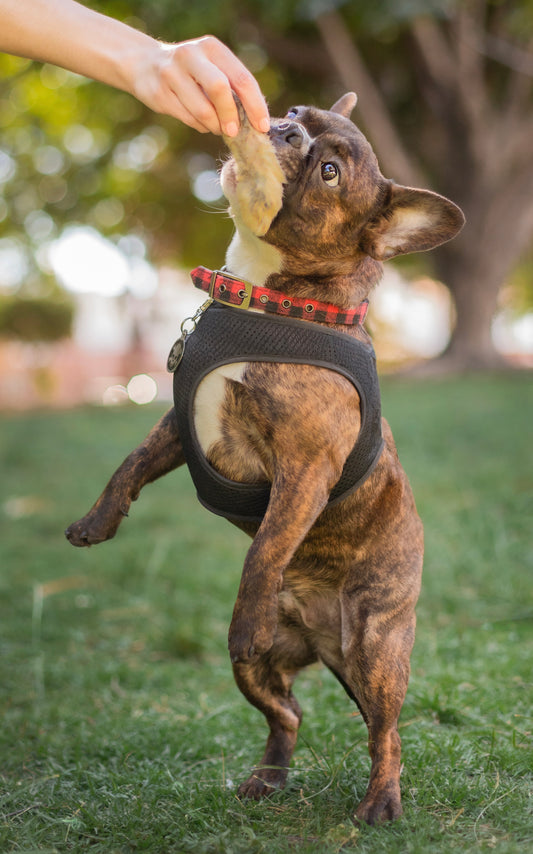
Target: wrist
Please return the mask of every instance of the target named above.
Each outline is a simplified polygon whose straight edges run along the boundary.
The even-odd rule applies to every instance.
[[[87,54],[87,67],[80,67],[80,73],[127,92],[138,97],[137,87],[139,78],[146,72],[158,43],[152,37],[121,22],[114,19],[106,19],[106,26],[100,34],[100,38],[94,40],[91,52]]]

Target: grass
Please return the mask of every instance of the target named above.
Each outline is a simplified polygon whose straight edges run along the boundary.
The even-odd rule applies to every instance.
[[[533,847],[533,549],[531,543],[533,464],[531,450],[533,391],[529,376],[447,379],[432,385],[390,380],[383,383],[384,410],[391,423],[425,523],[427,554],[409,693],[402,714],[404,818],[391,826],[354,828],[348,818],[366,789],[369,769],[364,725],[332,676],[318,666],[301,674],[295,689],[306,715],[287,788],[264,804],[239,803],[234,788],[261,754],[266,729],[261,715],[247,704],[233,683],[225,640],[248,539],[198,506],[186,471],[180,471],[147,488],[114,542],[88,550],[75,550],[63,540],[62,529],[86,510],[117,463],[147,431],[159,413],[153,409],[90,410],[3,417],[0,421],[2,468],[0,507],[0,599],[1,611],[0,852],[194,852],[198,854],[266,852],[432,852],[523,852]]]

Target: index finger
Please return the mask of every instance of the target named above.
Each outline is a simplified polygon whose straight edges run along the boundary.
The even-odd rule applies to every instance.
[[[226,46],[217,40],[213,40],[211,59],[226,76],[232,88],[239,97],[250,122],[257,130],[264,133],[268,131],[270,127],[269,112],[264,97],[256,80],[246,67]]]
[[[268,109],[263,95],[257,82],[253,76],[249,74],[245,77],[240,75],[234,78],[228,77],[233,89],[239,97],[244,110],[251,124],[259,131],[265,133],[270,129],[270,122]]]

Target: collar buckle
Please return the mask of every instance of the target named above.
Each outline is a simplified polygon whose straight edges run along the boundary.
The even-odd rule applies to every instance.
[[[215,295],[215,289],[217,282],[217,278],[220,277],[234,281],[241,285],[241,289],[237,292],[237,296],[242,300],[240,304],[232,304],[232,307],[243,309],[249,309],[252,297],[253,284],[229,273],[223,270],[212,270],[208,291],[210,299],[226,304],[228,303]]]

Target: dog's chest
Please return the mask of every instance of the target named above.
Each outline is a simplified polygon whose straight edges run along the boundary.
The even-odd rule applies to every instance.
[[[246,363],[238,362],[221,366],[208,374],[199,385],[194,402],[194,425],[198,440],[203,453],[207,455],[210,447],[222,438],[222,408],[226,397],[227,387],[227,380],[240,383],[246,368]]]
[[[193,412],[194,429],[202,453],[221,474],[233,480],[247,482],[263,481],[269,479],[264,460],[258,452],[259,445],[265,445],[260,440],[261,429],[257,423],[258,412],[252,401],[254,397],[253,390],[250,386],[250,364],[245,362],[236,362],[221,366],[208,373],[199,384],[195,394]]]

